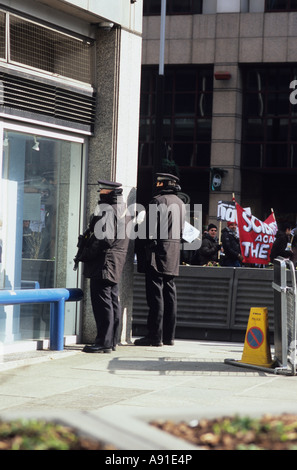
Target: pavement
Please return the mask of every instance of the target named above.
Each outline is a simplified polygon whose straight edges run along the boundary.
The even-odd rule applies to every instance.
[[[50,351],[46,350],[4,354],[0,366],[0,416],[34,415],[35,412],[60,414],[66,412],[70,415],[80,413],[99,417],[116,416],[119,422],[122,416],[142,415],[144,419],[162,415],[208,416],[238,413],[243,415],[268,413],[297,412],[297,376],[289,376],[279,375],[260,370],[238,367],[224,361],[228,359],[241,360],[244,344],[235,343],[183,340],[176,340],[174,346],[152,347],[141,347],[130,344],[118,346],[116,351],[109,354],[89,354],[82,352],[83,345],[66,346],[63,351]]]

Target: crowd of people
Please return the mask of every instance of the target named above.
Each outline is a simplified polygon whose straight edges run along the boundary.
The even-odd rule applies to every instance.
[[[236,222],[231,221],[227,223],[227,227],[223,229],[219,241],[217,225],[210,223],[203,235],[201,247],[194,253],[191,262],[192,265],[217,265],[229,267],[242,267],[243,255],[242,257]],[[274,259],[279,256],[290,260],[297,264],[297,231],[293,224],[289,222],[282,222],[279,226],[270,255],[270,263],[273,263]]]

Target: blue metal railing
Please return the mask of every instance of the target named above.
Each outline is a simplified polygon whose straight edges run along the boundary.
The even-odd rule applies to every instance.
[[[83,297],[83,290],[76,288],[56,288],[40,289],[35,289],[7,290],[0,291],[0,305],[11,305],[33,303],[50,303],[50,350],[63,350],[64,346],[64,323],[65,301],[80,301]]]

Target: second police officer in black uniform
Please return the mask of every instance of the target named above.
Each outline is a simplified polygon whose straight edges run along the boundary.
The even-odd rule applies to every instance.
[[[83,352],[92,353],[109,353],[116,348],[119,338],[122,312],[119,298],[118,285],[126,258],[129,241],[126,231],[127,220],[126,211],[126,205],[123,200],[121,184],[109,181],[99,180],[100,199],[89,226],[89,237],[78,260],[84,262],[84,276],[90,279],[90,286],[91,300],[97,331],[94,344],[84,346]]]
[[[146,232],[147,236],[145,240],[139,240],[136,251],[138,259],[138,270],[145,273],[146,295],[149,310],[147,321],[147,336],[137,339],[133,342],[137,346],[152,346],[173,345],[176,325],[177,303],[176,288],[174,278],[179,274],[180,254],[180,244],[185,217],[185,206],[181,199],[176,194],[180,191],[179,178],[171,174],[157,173],[155,195],[146,210]]]

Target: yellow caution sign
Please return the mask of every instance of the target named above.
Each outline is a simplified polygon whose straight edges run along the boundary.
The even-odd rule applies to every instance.
[[[271,356],[269,340],[268,321],[268,313],[267,308],[251,308],[249,318],[245,339],[243,354],[240,363],[245,363],[247,364],[265,367],[272,367],[274,363],[272,360]]]

